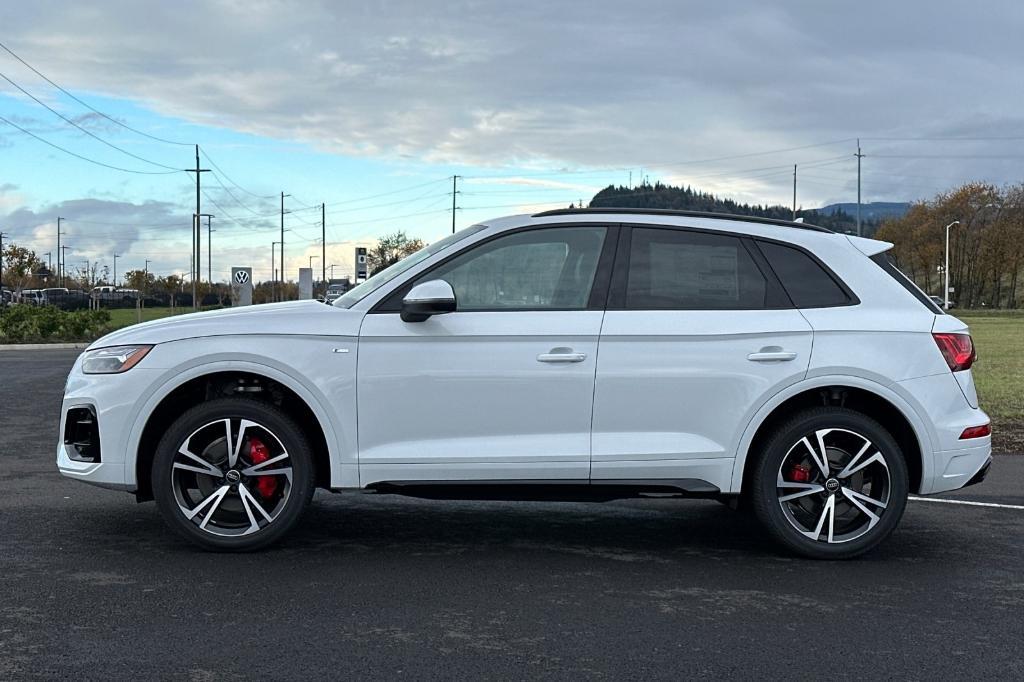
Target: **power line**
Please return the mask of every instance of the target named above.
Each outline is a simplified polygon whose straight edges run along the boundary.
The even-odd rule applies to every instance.
[[[277,195],[260,195],[250,191],[240,185],[236,182],[225,172],[214,161],[205,150],[201,149],[201,153],[217,172],[227,180],[232,185],[243,192],[256,198],[268,200],[273,198]]]
[[[4,74],[0,71],[0,76],[9,83],[38,104],[57,116],[70,125],[107,146],[126,155],[154,166],[176,171],[179,169],[152,161],[128,151],[100,137],[61,113],[51,107]]]
[[[136,170],[124,168],[92,159],[76,153],[43,138],[27,130],[5,118],[0,115],[0,121],[9,125],[37,140],[69,155],[90,163],[118,171],[137,174],[152,175],[167,175],[175,173],[184,172],[183,170],[151,171]]]
[[[136,129],[114,118],[95,108],[74,95],[53,81],[19,56],[4,44],[0,41],[0,47],[33,72],[54,87],[78,103],[110,121],[126,129],[135,133],[154,140],[165,143],[183,146],[190,146],[192,144],[165,139]]]

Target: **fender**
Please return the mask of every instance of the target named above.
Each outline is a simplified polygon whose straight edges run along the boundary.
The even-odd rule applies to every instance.
[[[192,359],[174,368],[168,369],[146,398],[129,432],[125,462],[125,479],[134,489],[138,484],[136,476],[136,455],[145,425],[161,401],[177,388],[194,379],[211,374],[228,371],[240,371],[261,375],[278,382],[296,393],[310,408],[323,430],[328,449],[331,488],[358,487],[358,470],[354,444],[354,434],[347,434],[336,421],[333,411],[325,407],[329,402],[321,392],[308,384],[285,365],[270,365],[267,358],[256,355],[240,356],[236,353],[218,353]],[[346,448],[345,435],[352,443]]]
[[[744,467],[754,435],[767,418],[779,405],[796,395],[811,389],[837,385],[858,388],[875,394],[891,403],[907,420],[913,431],[922,454],[922,485],[934,476],[933,457],[935,438],[915,407],[909,402],[910,396],[899,392],[898,384],[885,385],[873,380],[853,375],[825,375],[810,378],[788,386],[774,395],[759,408],[743,432],[736,452],[730,488],[730,492],[738,494],[741,490]]]

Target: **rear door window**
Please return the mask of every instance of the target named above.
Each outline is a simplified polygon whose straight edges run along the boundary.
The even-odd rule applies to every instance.
[[[625,308],[632,310],[727,310],[760,309],[765,307],[769,284],[738,237],[681,230],[636,227],[632,231],[626,291]]]

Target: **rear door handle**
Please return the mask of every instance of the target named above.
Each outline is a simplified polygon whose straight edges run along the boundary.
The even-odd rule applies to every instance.
[[[748,354],[747,359],[751,361],[759,362],[788,361],[794,360],[799,355],[795,352],[787,351],[781,349],[775,350],[762,349],[761,351]]]
[[[553,363],[571,363],[582,362],[587,358],[586,353],[572,351],[573,349],[565,347],[552,348],[548,353],[544,353],[537,356],[538,362]]]

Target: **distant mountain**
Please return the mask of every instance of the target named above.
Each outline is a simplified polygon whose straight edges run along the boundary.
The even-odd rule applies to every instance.
[[[590,202],[589,207],[686,210],[756,216],[787,220],[792,219],[792,208],[779,205],[751,205],[724,198],[689,187],[675,187],[658,183],[634,187],[610,186],[597,193]],[[807,222],[831,229],[838,232],[853,232],[856,228],[856,204],[838,203],[818,209],[802,209],[797,211],[797,216]],[[872,236],[884,219],[903,215],[909,208],[909,203],[883,202],[861,205],[862,229],[865,236]]]
[[[862,222],[866,220],[877,222],[887,219],[903,217],[912,205],[908,202],[872,202],[861,204],[861,212]],[[856,216],[857,203],[835,203],[816,209],[818,212],[828,215],[833,215],[840,212],[852,216]]]

